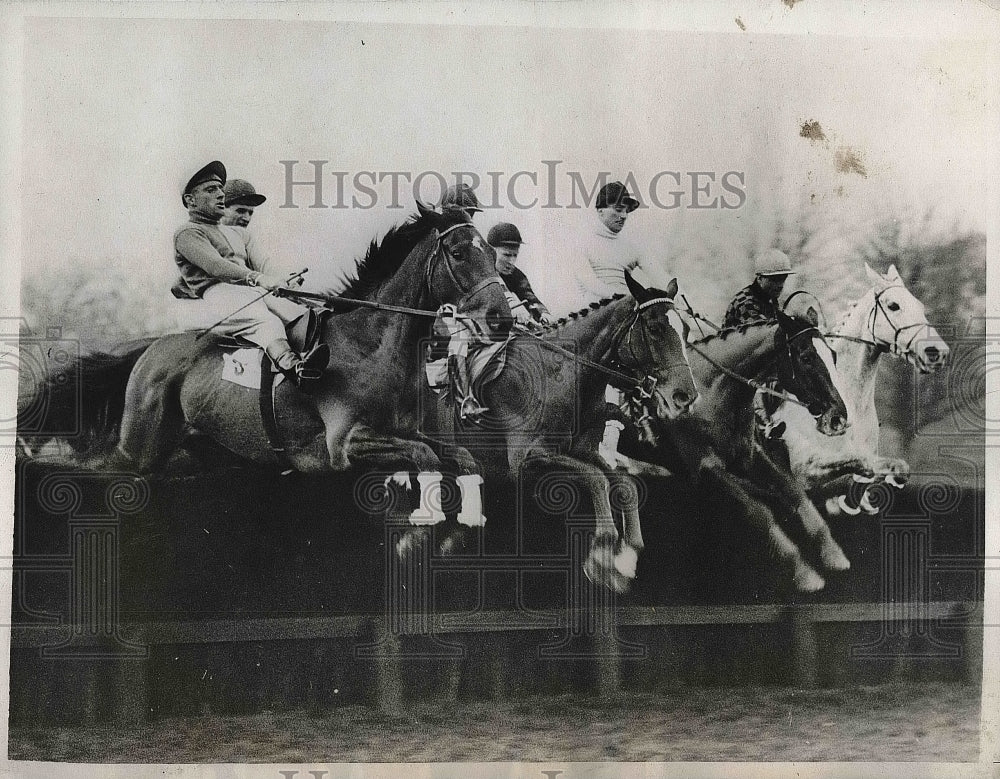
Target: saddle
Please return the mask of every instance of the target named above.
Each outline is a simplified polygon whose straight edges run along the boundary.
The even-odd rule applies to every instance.
[[[308,353],[317,345],[326,322],[334,312],[329,309],[318,309],[308,308],[305,313],[288,324],[285,329],[287,339],[293,350],[300,354]],[[240,336],[217,335],[214,342],[221,348],[228,350],[251,349],[262,351],[258,345]]]

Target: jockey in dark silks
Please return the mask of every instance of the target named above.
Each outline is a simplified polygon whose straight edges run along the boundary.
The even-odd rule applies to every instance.
[[[499,223],[489,230],[487,241],[496,253],[496,268],[508,290],[514,298],[511,302],[511,308],[516,318],[547,324],[552,323],[552,318],[548,310],[533,291],[527,276],[515,265],[523,241],[517,227],[509,223]]]
[[[285,326],[305,313],[305,309],[291,301],[262,293],[295,284],[294,280],[269,273],[267,259],[263,257],[243,226],[219,224],[225,214],[226,169],[221,162],[213,161],[193,175],[183,191],[182,201],[191,219],[176,231],[174,237],[174,257],[180,273],[171,290],[172,294],[183,302],[181,318],[186,327],[197,329],[212,328],[216,333],[241,337],[263,348],[278,370],[300,386],[307,387],[321,376],[329,361],[329,347],[322,345],[303,357],[294,352],[286,338]]]
[[[738,292],[727,308],[723,321],[723,327],[734,327],[763,320],[776,320],[780,307],[778,300],[788,276],[795,273],[786,254],[776,249],[769,249],[754,257],[755,277],[752,283]],[[782,400],[771,395],[758,393],[755,403],[755,411],[759,431],[764,438],[780,438],[784,428],[783,424],[776,427],[770,418]],[[773,389],[773,380],[767,383]]]

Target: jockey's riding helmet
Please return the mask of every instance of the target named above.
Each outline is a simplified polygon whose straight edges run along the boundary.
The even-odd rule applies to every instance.
[[[252,207],[257,207],[267,200],[265,196],[258,194],[252,184],[247,181],[239,179],[234,179],[226,182],[224,187],[225,201],[225,206],[238,205],[244,205]]]
[[[629,213],[638,208],[640,204],[638,200],[631,196],[624,184],[618,181],[614,181],[603,186],[598,192],[595,204],[595,209],[600,209],[621,204],[625,205]]]
[[[519,246],[524,243],[517,227],[510,223],[502,222],[492,227],[489,232],[487,237],[487,241],[490,245],[495,247],[504,245],[509,246]]]
[[[787,255],[783,252],[777,249],[772,248],[754,256],[754,265],[755,275],[762,276],[785,276],[796,273],[792,270],[790,261]]]

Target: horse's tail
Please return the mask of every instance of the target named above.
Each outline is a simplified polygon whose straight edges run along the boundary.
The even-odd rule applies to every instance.
[[[23,452],[28,454],[52,439],[63,439],[78,454],[90,455],[104,453],[117,444],[124,411],[126,389],[131,371],[144,352],[158,339],[154,336],[128,342],[106,352],[97,352],[71,359],[68,363],[50,368],[34,387],[20,393],[18,400],[18,440]]]

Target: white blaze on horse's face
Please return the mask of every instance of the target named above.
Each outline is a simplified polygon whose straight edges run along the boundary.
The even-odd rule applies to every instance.
[[[836,367],[833,350],[823,338],[813,336],[812,340],[814,347],[824,364],[827,370],[833,385],[842,398],[846,398],[845,389],[842,387],[840,374]]]

